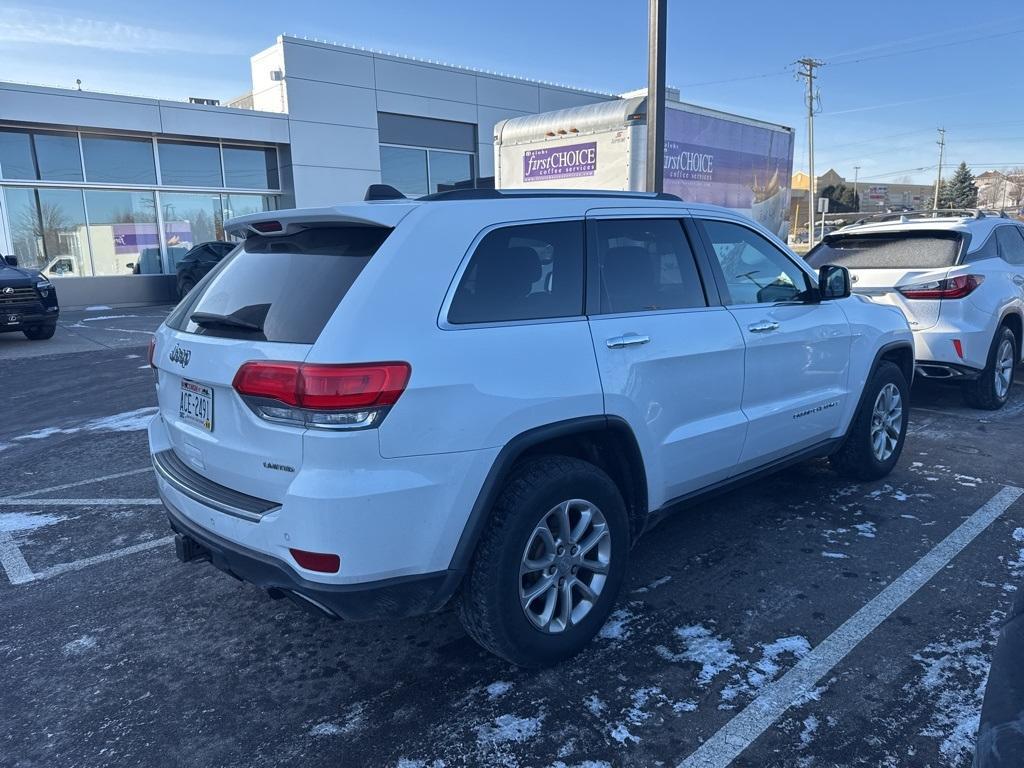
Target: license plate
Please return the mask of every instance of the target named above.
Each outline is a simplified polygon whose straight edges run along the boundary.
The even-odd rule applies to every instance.
[[[197,426],[212,433],[214,414],[214,394],[211,388],[184,378],[181,382],[179,412],[180,420]]]

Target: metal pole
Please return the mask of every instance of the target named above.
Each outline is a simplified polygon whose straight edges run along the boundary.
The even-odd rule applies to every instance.
[[[646,164],[646,191],[659,193],[663,191],[666,49],[667,0],[649,0],[648,80],[647,99],[647,141]]]
[[[945,128],[938,128],[939,138],[939,158],[938,169],[935,187],[933,205],[933,211],[937,211],[939,203],[939,194],[942,176],[942,168],[944,155],[945,135]]]
[[[814,89],[814,71],[816,67],[821,66],[823,62],[810,58],[805,58],[795,62],[803,68],[796,74],[807,79],[807,92],[806,99],[808,111],[807,116],[808,141],[809,185],[808,196],[809,200],[808,211],[808,248],[814,247],[815,185],[816,181],[814,169],[814,118],[816,95]]]
[[[856,207],[856,212],[860,213],[860,207],[859,194],[858,183],[860,166],[854,166],[855,173],[854,186],[854,203]]]

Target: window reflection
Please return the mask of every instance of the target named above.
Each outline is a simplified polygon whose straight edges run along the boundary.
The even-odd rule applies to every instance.
[[[223,222],[223,213],[221,205],[221,194],[212,194],[161,193],[161,206],[164,225],[164,233],[170,267],[173,272],[177,264],[194,245],[210,241],[224,239]]]
[[[93,253],[94,275],[156,274],[161,272],[160,246],[156,220],[155,198],[152,192],[89,190],[85,194]]]
[[[86,276],[92,274],[88,237],[86,232],[85,215],[81,191],[64,189],[9,188],[5,190],[14,256],[18,256],[21,265],[40,270],[52,277],[73,276]]]
[[[85,162],[86,180],[90,182],[98,182],[136,184],[156,184],[156,175],[152,140],[142,138],[122,137],[94,134],[82,134],[82,150]]]

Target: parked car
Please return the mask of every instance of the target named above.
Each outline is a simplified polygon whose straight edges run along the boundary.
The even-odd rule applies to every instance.
[[[11,254],[0,258],[0,333],[21,331],[30,340],[47,340],[54,335],[59,315],[59,307],[55,286],[36,269],[19,268],[17,258]]]
[[[630,547],[642,533],[680,504],[800,460],[827,456],[842,475],[879,478],[891,471],[904,445],[913,362],[912,335],[900,311],[850,295],[846,269],[827,266],[815,273],[766,229],[727,209],[683,203],[670,195],[473,190],[400,200],[258,214],[234,219],[227,228],[246,240],[177,308],[156,333],[150,359],[157,370],[159,411],[149,427],[150,450],[181,560],[209,560],[222,570],[331,616],[356,620],[434,611],[453,599],[466,631],[484,647],[515,664],[536,667],[579,652],[605,622],[624,578]]]
[[[231,242],[211,241],[194,246],[176,263],[177,285],[178,298],[184,298],[207,273],[223,259],[237,244]]]
[[[831,234],[806,256],[810,265],[837,264],[851,269],[854,291],[879,303],[898,307],[905,313],[914,332],[918,374],[925,378],[961,382],[967,404],[980,409],[1000,409],[1008,400],[1017,364],[1021,361],[1024,311],[1024,229],[1021,224],[1002,215],[975,210],[924,212],[879,217],[852,225]]]

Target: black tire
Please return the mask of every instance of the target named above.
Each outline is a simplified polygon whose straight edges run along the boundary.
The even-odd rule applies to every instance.
[[[467,633],[485,649],[516,665],[533,668],[551,665],[575,655],[597,634],[611,611],[624,577],[630,544],[630,525],[624,502],[616,485],[602,470],[587,462],[563,456],[549,456],[526,460],[515,469],[498,497],[456,602],[456,610]],[[605,518],[611,546],[606,579],[595,601],[578,622],[559,632],[545,632],[532,623],[520,601],[520,565],[535,529],[553,508],[570,499],[580,499],[595,505]]]
[[[859,480],[874,480],[884,477],[890,473],[899,459],[905,440],[909,415],[909,388],[902,370],[894,363],[882,360],[867,383],[860,406],[854,417],[844,442],[838,451],[829,458],[834,470],[843,476]],[[901,406],[901,416],[899,420],[899,433],[890,455],[883,459],[876,456],[872,434],[874,410],[882,389],[891,384],[899,391]]]
[[[178,290],[179,300],[183,299],[194,289],[196,282],[190,278],[183,278],[178,284]]]
[[[1019,359],[1019,350],[1017,340],[1011,329],[1006,326],[1001,326],[994,336],[989,351],[986,365],[978,378],[964,383],[963,392],[965,402],[972,407],[985,410],[997,410],[1003,407],[1009,398],[1014,378],[1016,363]],[[1011,344],[1014,364],[1009,371],[1010,381],[1001,397],[997,389],[996,380],[999,352],[1005,341]]]
[[[52,338],[56,329],[56,325],[39,326],[24,328],[23,333],[28,339],[33,341],[46,340]]]

